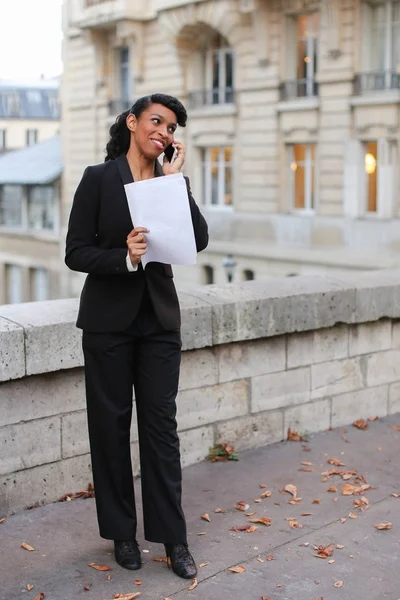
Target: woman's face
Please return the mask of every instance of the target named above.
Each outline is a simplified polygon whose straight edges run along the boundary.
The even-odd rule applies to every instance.
[[[165,148],[174,141],[174,134],[177,127],[176,116],[173,111],[160,104],[152,104],[142,113],[138,119],[132,115],[128,116],[127,124],[134,133],[134,142],[141,154],[150,159],[156,159],[164,152]]]

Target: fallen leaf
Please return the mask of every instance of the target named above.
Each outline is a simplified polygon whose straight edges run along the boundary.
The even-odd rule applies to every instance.
[[[392,528],[392,523],[388,522],[386,523],[379,523],[374,525],[375,528],[379,530],[391,530]]]
[[[358,517],[358,515],[356,513],[350,512],[348,516],[349,516],[349,518],[353,519],[357,519]]]
[[[378,416],[371,416],[373,417],[368,417],[368,420],[372,422],[376,421],[377,419],[378,421]]]
[[[26,588],[28,592],[29,591],[30,591],[35,587],[31,584],[27,584]]]
[[[260,497],[262,498],[266,498],[271,496],[271,491],[267,490],[266,491],[262,493]]]
[[[245,572],[246,570],[246,568],[244,566],[240,565],[237,566],[228,568],[227,570],[234,573],[238,573],[240,574]]]
[[[287,440],[290,441],[307,441],[305,438],[298,434],[299,433],[295,430],[291,430],[290,426],[287,431]]]
[[[337,544],[336,547],[338,549],[343,549],[344,547],[344,545]]]
[[[399,498],[400,496],[400,494],[393,492],[391,495],[392,497]]]
[[[157,562],[168,562],[168,558],[165,556],[163,557],[152,557],[152,561]]]
[[[208,522],[212,522],[211,521],[210,517],[208,513],[204,513],[206,514],[202,514],[201,517],[204,520]]]
[[[304,472],[315,472],[315,469],[310,467],[301,467],[297,470],[299,471]]]
[[[135,585],[142,585],[142,580],[138,579],[137,579],[134,581]]]
[[[363,419],[358,419],[352,423],[353,426],[361,430],[366,430],[368,427],[368,422]]]
[[[199,536],[202,535],[206,535],[206,532],[202,531],[203,532],[199,532],[197,535]]]
[[[332,559],[328,561],[328,564],[332,564],[335,563],[335,559]]]
[[[172,598],[168,597],[166,597],[162,600],[172,600]]]
[[[41,592],[39,595],[35,596],[34,600],[44,600],[45,596],[45,593]]]
[[[259,498],[257,498],[253,500],[255,503],[260,503],[263,501]]]
[[[86,591],[90,591],[90,590],[92,586],[91,582],[90,584],[84,584],[83,589]]]
[[[120,594],[118,593],[113,596],[113,598],[121,600],[133,600],[142,594],[139,592],[133,592],[135,593]]]
[[[225,511],[221,508],[216,508],[214,511],[214,513],[224,513]]]
[[[255,523],[260,523],[266,526],[270,526],[271,524],[271,519],[267,517],[259,517],[261,518],[250,519],[250,522]]]
[[[202,562],[204,563],[200,563],[199,568],[202,568],[209,564],[208,562]]]
[[[105,565],[97,565],[94,563],[90,563],[87,565],[98,571],[110,571],[112,570],[109,566]]]
[[[392,429],[392,430],[396,431],[400,431],[400,425],[395,425],[391,427]]]
[[[332,486],[328,488],[327,491],[330,492],[335,493],[337,492],[337,488],[336,486]]]
[[[205,457],[212,462],[223,461],[227,461],[231,460],[238,461],[238,456],[233,447],[227,443],[223,442],[215,445],[211,448],[209,448],[209,454]]]
[[[320,504],[320,499],[314,499],[312,502],[312,504]]]
[[[313,463],[308,461],[302,461],[301,464],[305,466],[312,466]]]
[[[21,548],[22,548],[28,551],[35,551],[35,548],[28,544],[24,542],[22,543],[21,544]]]
[[[4,523],[6,519],[5,517],[4,517],[0,519],[0,524]]]
[[[234,506],[234,508],[243,512],[247,511],[250,507],[250,505],[244,501],[238,501]]]
[[[290,494],[295,498],[297,495],[297,488],[295,485],[291,484],[287,484],[284,489],[284,491],[289,493]]]
[[[323,546],[321,545],[316,547],[317,553],[313,555],[315,556],[324,559],[333,555],[335,545],[333,543],[327,546]]]
[[[262,600],[271,600],[269,597],[264,596],[263,595]]]
[[[289,504],[294,505],[300,504],[302,502],[302,498],[296,498],[298,497],[294,498],[293,498],[288,501]]]
[[[260,557],[257,557],[257,561],[261,563],[265,562],[263,561],[265,560]]]
[[[333,584],[335,588],[339,588],[343,587],[343,581],[340,580],[338,581]]]
[[[258,528],[254,526],[248,525],[243,525],[239,526],[234,526],[230,528],[230,531],[239,532],[251,533],[256,531]]]
[[[275,559],[273,555],[268,555],[270,556],[267,556],[266,560],[269,561],[275,560]]]
[[[358,499],[353,499],[352,504],[358,508],[367,507],[369,507],[369,503],[368,499],[364,496],[362,496]]]
[[[189,592],[190,591],[194,589],[198,586],[198,582],[196,577],[192,579],[192,583],[188,588]]]
[[[106,579],[108,580],[106,581],[111,581],[112,579],[111,575],[108,575]]]
[[[257,513],[255,512],[247,512],[249,513],[245,513],[245,516],[249,517],[254,515]]]
[[[346,522],[347,519],[345,518],[341,518],[340,520],[342,524]]]
[[[288,521],[291,528],[301,528],[304,526],[298,522],[295,518],[286,518],[284,519]]]
[[[266,484],[259,484],[260,489],[264,489],[268,487]]]
[[[300,516],[304,516],[302,517],[308,516],[312,516],[312,513],[308,512],[304,512],[303,514],[302,512]]]
[[[345,464],[341,461],[337,459],[333,458],[331,458],[327,460],[328,464],[331,464],[335,466],[345,466]]]

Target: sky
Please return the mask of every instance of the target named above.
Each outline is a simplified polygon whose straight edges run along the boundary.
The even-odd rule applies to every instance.
[[[61,50],[62,33],[61,26],[61,14],[62,0],[0,0],[0,79],[38,79],[43,74],[46,78],[60,75],[62,71]]]

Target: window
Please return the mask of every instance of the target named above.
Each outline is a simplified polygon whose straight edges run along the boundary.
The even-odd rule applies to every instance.
[[[41,92],[38,90],[28,90],[26,93],[28,101],[31,103],[35,103],[36,104],[40,103],[42,98],[41,96]]]
[[[49,92],[47,95],[50,113],[53,118],[58,119],[60,116],[60,107],[58,95],[54,93]]]
[[[316,185],[315,181],[316,177],[315,160],[315,155],[316,151],[315,144],[297,144],[289,146],[289,169],[290,185],[291,203],[293,209],[310,211],[315,209]]]
[[[41,268],[31,269],[31,295],[32,301],[41,301],[48,300],[49,296],[49,283],[48,270]]]
[[[243,272],[243,279],[246,280],[253,280],[255,279],[255,275],[253,270],[247,269],[246,268]]]
[[[53,186],[31,186],[28,191],[28,227],[30,230],[41,231],[55,231],[56,227],[56,213],[55,190]]]
[[[22,270],[20,266],[14,265],[6,265],[6,303],[11,304],[19,303],[23,301],[23,279]]]
[[[364,149],[365,153],[364,160],[366,199],[366,211],[370,213],[377,213],[377,198],[378,194],[377,181],[377,173],[378,151],[377,142],[368,142],[364,144]]]
[[[205,64],[205,82],[209,97],[207,103],[214,104],[221,104],[233,102],[233,53],[232,49],[228,47],[221,36],[217,36],[214,41],[213,45],[214,47],[207,51],[204,56]]]
[[[206,265],[204,266],[203,267],[203,283],[206,285],[213,284],[214,282],[214,270],[212,266]]]
[[[36,144],[38,140],[38,130],[36,129],[27,129],[26,132],[26,144],[27,146]]]
[[[7,145],[6,138],[6,130],[4,129],[0,129],[0,153],[2,150],[6,150],[6,143]]]
[[[287,69],[290,80],[281,85],[281,100],[287,100],[299,97],[311,97],[317,95],[317,90],[316,77],[318,65],[318,31],[319,17],[318,13],[314,13],[290,18],[288,30],[288,40],[289,48]]]
[[[120,102],[120,109],[123,110],[130,108],[133,102],[132,98],[130,58],[130,51],[128,47],[122,47],[117,49],[117,78],[118,76],[117,88],[119,91],[119,98],[116,99]]]
[[[20,116],[20,101],[19,94],[15,92],[2,92],[2,100],[3,108],[5,116],[12,117],[16,117]]]
[[[5,185],[0,187],[0,226],[7,227],[21,228],[23,225],[23,214],[24,192],[22,186]]]
[[[208,205],[218,206],[230,206],[232,203],[232,147],[213,147],[204,150],[203,161],[203,187],[204,203]]]

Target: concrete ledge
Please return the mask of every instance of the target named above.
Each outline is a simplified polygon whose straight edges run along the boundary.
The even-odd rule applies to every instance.
[[[400,319],[400,270],[392,270],[325,278],[310,276],[301,276],[293,278],[272,278],[266,281],[220,286],[194,287],[192,293],[181,292],[183,350],[187,350],[228,343],[332,327],[339,323],[350,324],[372,322],[383,318]],[[0,306],[0,382],[28,375],[50,372],[82,366],[81,332],[75,328],[78,300],[73,299]]]

